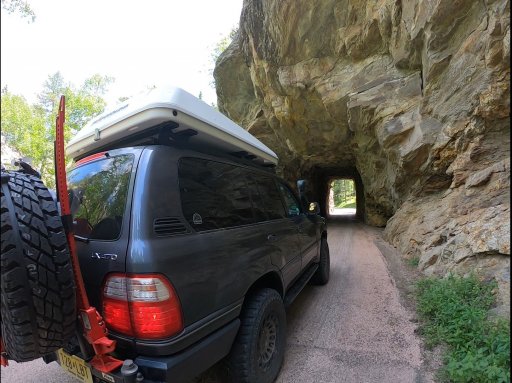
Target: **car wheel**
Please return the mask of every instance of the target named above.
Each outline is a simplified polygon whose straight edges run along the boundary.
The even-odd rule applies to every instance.
[[[320,259],[318,268],[311,280],[312,283],[316,285],[323,285],[327,284],[329,280],[330,270],[330,256],[328,244],[326,238],[322,238],[321,242],[320,255]]]
[[[286,337],[286,316],[281,296],[274,289],[261,289],[251,296],[243,308],[241,316],[241,326],[230,353],[226,359],[227,365],[228,380],[237,383],[270,383],[275,381],[283,362]]]
[[[18,362],[30,361],[63,347],[74,334],[76,321],[75,294],[75,287],[68,245],[56,204],[48,190],[39,178],[16,172],[2,173],[1,207],[1,335],[8,358]]]

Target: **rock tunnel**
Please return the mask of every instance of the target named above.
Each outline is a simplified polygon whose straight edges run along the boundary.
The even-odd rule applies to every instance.
[[[419,257],[419,268],[427,273],[466,272],[476,269],[497,278],[502,292],[509,287],[510,243],[510,65],[510,38],[509,1],[498,0],[488,4],[480,2],[440,2],[432,6],[423,1],[306,0],[265,2],[244,0],[238,34],[217,60],[214,72],[219,110],[253,134],[278,154],[280,161],[278,172],[292,183],[301,178],[309,180],[309,199],[320,202],[322,214],[326,214],[329,179],[344,177],[354,179],[356,186],[358,219],[367,224],[384,228],[384,238],[400,250],[404,258]]]
[[[360,175],[355,167],[342,167],[340,168],[317,168],[313,169],[314,178],[311,187],[311,196],[312,200],[318,201],[320,205],[320,211],[322,216],[332,219],[337,219],[330,216],[328,209],[329,185],[330,181],[337,179],[350,179],[354,181],[356,192],[356,218],[364,223],[365,219],[364,187]]]

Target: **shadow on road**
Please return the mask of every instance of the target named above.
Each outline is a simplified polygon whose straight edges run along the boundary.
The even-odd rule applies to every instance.
[[[334,215],[329,214],[327,217],[327,222],[330,223],[354,223],[361,222],[357,217],[355,213],[352,214]]]

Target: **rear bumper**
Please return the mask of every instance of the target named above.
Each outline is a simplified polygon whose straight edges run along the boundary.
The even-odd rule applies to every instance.
[[[240,324],[240,320],[236,319],[197,343],[189,347],[180,353],[166,357],[161,357],[139,356],[134,360],[145,379],[144,382],[163,382],[176,383],[187,382],[216,363],[228,354],[238,331]]]
[[[145,383],[186,383],[191,381],[195,377],[212,366],[228,354],[239,329],[240,323],[240,319],[236,319],[209,335],[200,341],[192,345],[180,352],[169,356],[138,356],[134,361],[143,377]],[[134,377],[130,379],[122,375],[120,369],[118,369],[106,375],[96,369],[86,362],[91,371],[93,376],[102,382],[117,383],[130,383],[135,382]],[[54,361],[59,362],[58,358],[55,353],[43,357],[46,363]]]

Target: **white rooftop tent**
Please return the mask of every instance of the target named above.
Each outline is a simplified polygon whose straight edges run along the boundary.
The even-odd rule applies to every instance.
[[[256,138],[225,116],[202,101],[182,89],[174,87],[155,88],[106,110],[86,125],[71,139],[66,148],[66,154],[75,159],[80,158],[98,151],[115,147],[120,141],[127,145],[133,145],[143,142],[148,135],[159,133],[154,128],[163,127],[168,128],[168,138],[178,141],[186,141],[189,145],[212,149],[250,159],[262,165],[272,166],[277,164],[278,159],[276,154]]]

